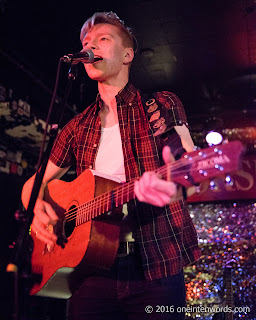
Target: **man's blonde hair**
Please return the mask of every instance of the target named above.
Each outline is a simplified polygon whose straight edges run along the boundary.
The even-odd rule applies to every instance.
[[[125,25],[124,21],[121,20],[116,13],[112,12],[96,12],[93,16],[86,20],[81,29],[80,35],[80,39],[82,43],[86,35],[92,27],[98,24],[104,23],[116,26],[120,31],[120,35],[122,39],[124,47],[128,47],[133,48],[134,52],[138,51],[137,50],[137,41],[130,28]]]

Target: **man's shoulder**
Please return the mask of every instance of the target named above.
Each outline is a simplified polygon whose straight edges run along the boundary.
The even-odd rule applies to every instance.
[[[146,92],[140,92],[142,99],[146,105],[150,104],[154,102],[158,103],[168,109],[170,109],[174,107],[183,107],[182,103],[179,97],[174,93],[170,91],[162,90],[164,91],[155,91],[144,93]]]
[[[86,119],[87,119],[88,115],[88,113],[94,109],[96,103],[95,100],[92,104],[87,107],[82,111],[77,114],[71,119],[70,119],[64,127],[64,128],[68,129],[73,128],[73,129]]]
[[[176,106],[182,104],[180,99],[175,93],[168,91],[159,91],[154,94],[154,95],[156,98],[156,100],[165,105],[165,104],[170,105]]]
[[[74,122],[78,122],[82,119],[86,117],[88,114],[89,113],[93,111],[95,109],[96,111],[96,101],[95,101],[88,106],[82,111],[76,115],[75,115],[71,121],[73,120]]]

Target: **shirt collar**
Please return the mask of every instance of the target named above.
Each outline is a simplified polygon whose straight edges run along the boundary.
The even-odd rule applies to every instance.
[[[117,104],[121,103],[127,105],[132,105],[136,98],[137,94],[137,89],[131,84],[133,83],[128,82],[124,88],[120,90],[116,96],[116,98]],[[103,103],[103,101],[101,98],[100,94],[98,92],[96,99],[96,104],[97,108],[96,108],[95,112],[97,111],[98,112],[101,107]]]
[[[136,99],[137,93],[137,89],[131,84],[133,83],[128,82],[124,88],[120,90],[116,97],[117,103],[122,102],[127,105],[131,105],[134,101]]]

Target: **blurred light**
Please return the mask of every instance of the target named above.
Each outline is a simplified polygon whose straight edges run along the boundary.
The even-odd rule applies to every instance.
[[[233,186],[234,182],[231,176],[229,175],[228,174],[225,178],[225,184],[228,186]]]
[[[221,143],[223,139],[222,135],[218,132],[213,131],[209,132],[206,136],[206,140],[209,145],[217,145]]]

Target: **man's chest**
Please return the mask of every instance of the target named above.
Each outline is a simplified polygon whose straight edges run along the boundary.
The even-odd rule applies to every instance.
[[[101,120],[101,126],[105,128],[111,127],[118,123],[118,116],[116,108],[111,109],[107,107],[103,108],[99,111],[100,122]]]

